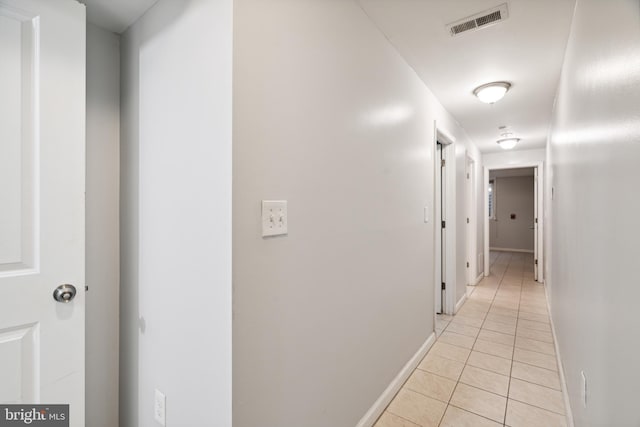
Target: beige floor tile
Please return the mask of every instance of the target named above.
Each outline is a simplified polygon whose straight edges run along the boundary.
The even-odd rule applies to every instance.
[[[482,339],[484,340],[506,345],[514,345],[515,340],[515,336],[492,331],[483,329],[479,332],[478,339]]]
[[[467,302],[464,307],[459,310],[457,314],[457,315],[461,315],[467,317],[474,318],[482,320],[486,317],[487,312],[482,310],[477,309],[468,307],[466,306],[472,301],[467,301]]]
[[[420,427],[419,425],[391,413],[385,411],[378,420],[374,426],[375,427]]]
[[[446,378],[418,369],[417,368],[409,378],[404,386],[404,387],[408,389],[438,400],[448,403],[456,384],[456,382]]]
[[[517,319],[518,315],[518,311],[516,310],[511,310],[497,307],[493,307],[489,310],[489,314],[498,314],[498,315],[511,317]]]
[[[457,407],[498,422],[503,423],[506,405],[506,398],[459,382],[449,404]]]
[[[511,377],[519,379],[540,385],[558,390],[561,390],[561,386],[558,372],[514,361],[512,365]]]
[[[397,416],[401,417],[424,427],[437,427],[445,411],[447,404],[443,402],[428,397],[416,392],[403,388],[396,396],[389,406],[387,411]]]
[[[491,312],[487,315],[486,320],[490,321],[497,322],[513,326],[515,326],[517,322],[517,317],[507,315],[503,315]]]
[[[475,338],[478,334],[480,329],[476,327],[466,325],[458,323],[452,323],[447,326],[446,331],[452,332],[468,336]]]
[[[509,377],[504,375],[497,374],[497,373],[482,369],[470,365],[466,365],[459,381],[462,383],[476,387],[497,394],[507,397],[509,382]]]
[[[495,307],[513,310],[517,310],[519,305],[518,301],[507,300],[501,299],[495,299],[493,303],[494,308]]]
[[[564,415],[564,402],[562,392],[517,379],[512,377],[509,390],[509,398],[541,408]]]
[[[550,323],[549,316],[544,314],[538,314],[521,311],[518,316],[521,319],[546,323],[548,324]]]
[[[435,328],[438,329],[444,329],[449,325],[450,321],[448,320],[436,319]]]
[[[558,414],[520,402],[509,399],[508,401],[506,417],[506,425],[510,427],[567,427],[566,418],[562,415]]]
[[[555,355],[555,349],[553,344],[526,338],[520,336],[516,336],[515,347],[521,348],[526,350],[535,351],[542,353],[551,355]]]
[[[524,312],[537,314],[544,315],[548,315],[548,312],[546,307],[542,307],[529,304],[523,304],[521,303],[519,307],[520,312]]]
[[[423,360],[419,365],[418,368],[419,369],[457,381],[464,367],[464,363],[438,356],[430,353]]]
[[[514,347],[479,339],[474,343],[473,349],[480,352],[489,354],[507,359],[512,359]]]
[[[437,314],[436,317],[437,319],[444,320],[452,320],[454,316],[445,314]]]
[[[499,427],[503,425],[488,419],[464,410],[450,405],[447,409],[440,425],[440,427]]]
[[[471,349],[475,341],[475,338],[464,335],[458,334],[459,333],[450,332],[447,330],[439,337],[438,341],[441,342],[466,348]]]
[[[519,348],[514,348],[514,360],[539,367],[551,370],[557,371],[557,364],[555,355],[549,355],[533,351],[531,351]]]
[[[523,328],[541,331],[550,332],[551,332],[550,324],[522,319],[520,319],[517,324],[518,328]]]
[[[518,328],[516,335],[531,339],[545,342],[549,343],[553,343],[553,337],[550,331],[542,331],[524,328]]]
[[[482,329],[490,330],[495,332],[499,332],[504,334],[515,335],[516,329],[516,324],[511,325],[497,322],[488,320],[485,320],[482,326]]]
[[[511,368],[511,360],[475,351],[472,351],[466,364],[504,375],[509,375]]]
[[[483,320],[479,318],[469,317],[462,315],[458,314],[460,315],[456,315],[452,321],[453,322],[475,327],[480,327],[482,324]]]
[[[436,342],[433,346],[429,353],[438,356],[458,361],[464,363],[470,354],[470,350],[460,347],[440,342]]]
[[[444,331],[444,329],[437,329],[436,327],[435,331],[436,337],[440,337]]]

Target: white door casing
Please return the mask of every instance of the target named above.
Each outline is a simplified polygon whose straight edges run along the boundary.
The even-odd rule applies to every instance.
[[[84,226],[85,150],[85,7],[74,0],[0,0],[0,149],[0,348],[0,403],[69,404],[71,427],[84,426]],[[53,290],[61,284],[73,284],[77,290],[75,298],[69,303],[55,302]]]

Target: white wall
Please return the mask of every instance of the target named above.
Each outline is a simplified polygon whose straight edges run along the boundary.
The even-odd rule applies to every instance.
[[[86,280],[89,288],[86,299],[86,427],[110,427],[118,425],[119,295],[119,134],[120,111],[119,86],[120,41],[119,36],[87,23],[86,95]]]
[[[312,0],[235,0],[234,5],[234,144],[233,266],[234,288],[233,363],[234,427],[354,426],[434,330],[434,222],[424,223],[424,206],[428,206],[433,219],[433,191],[434,119],[462,145],[466,136],[355,2]],[[288,199],[289,235],[282,237],[262,239],[260,225],[260,201],[264,199]]]
[[[637,409],[640,392],[640,370],[637,365],[640,342],[638,338],[638,303],[640,296],[638,281],[640,199],[638,195],[640,147],[640,44],[640,3],[629,0],[578,0],[564,64],[548,148],[554,196],[549,211],[553,229],[551,250],[551,305],[576,426],[640,426],[640,413]],[[580,371],[585,373],[588,386],[587,407],[582,407]]]
[[[123,163],[125,184],[134,188],[127,193],[123,219],[127,232],[136,233],[139,239],[124,240],[129,258],[123,280],[124,294],[137,293],[137,306],[128,304],[122,320],[126,346],[124,371],[137,375],[123,379],[123,399],[133,399],[137,404],[126,406],[121,417],[121,426],[153,427],[154,388],[166,394],[167,425],[202,426],[231,426],[231,144],[232,0],[196,0],[180,2],[161,0],[123,35],[123,102],[123,151],[127,157]]]
[[[489,169],[497,167],[503,168],[508,167],[516,168],[522,166],[530,166],[545,161],[546,153],[546,149],[539,149],[535,150],[506,150],[502,152],[492,153],[487,153],[482,155],[482,159],[483,165]]]
[[[532,228],[534,224],[534,176],[529,176],[495,177],[493,189],[495,208],[495,218],[490,220],[490,248],[524,250],[534,252],[534,232]],[[515,219],[511,219],[511,214],[515,214]]]

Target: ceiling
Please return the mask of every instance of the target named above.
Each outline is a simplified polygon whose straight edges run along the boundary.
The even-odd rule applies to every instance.
[[[502,151],[495,141],[500,137],[499,127],[505,125],[521,140],[516,149],[544,148],[574,8],[575,0],[356,0],[445,107],[458,121],[482,152]],[[507,2],[510,16],[505,20],[490,26],[451,37],[445,25]],[[512,83],[512,87],[503,100],[493,104],[482,104],[472,93],[473,89],[482,84],[502,80]]]
[[[118,34],[123,32],[132,24],[136,21],[151,7],[158,1],[156,0],[78,0],[87,6],[87,20],[88,22]]]

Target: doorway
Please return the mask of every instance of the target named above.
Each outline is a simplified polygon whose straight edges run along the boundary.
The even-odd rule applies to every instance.
[[[434,275],[435,291],[435,314],[454,314],[455,308],[455,249],[455,198],[452,192],[455,184],[455,153],[454,140],[440,130],[436,129],[434,157],[434,225],[435,245],[434,249],[435,257]]]
[[[485,276],[490,274],[490,251],[503,251],[515,253],[530,254],[524,257],[532,264],[527,267],[531,273],[531,279],[543,283],[542,264],[543,255],[542,208],[542,168],[540,163],[515,167],[511,166],[485,168],[485,200],[486,204],[485,247]]]

